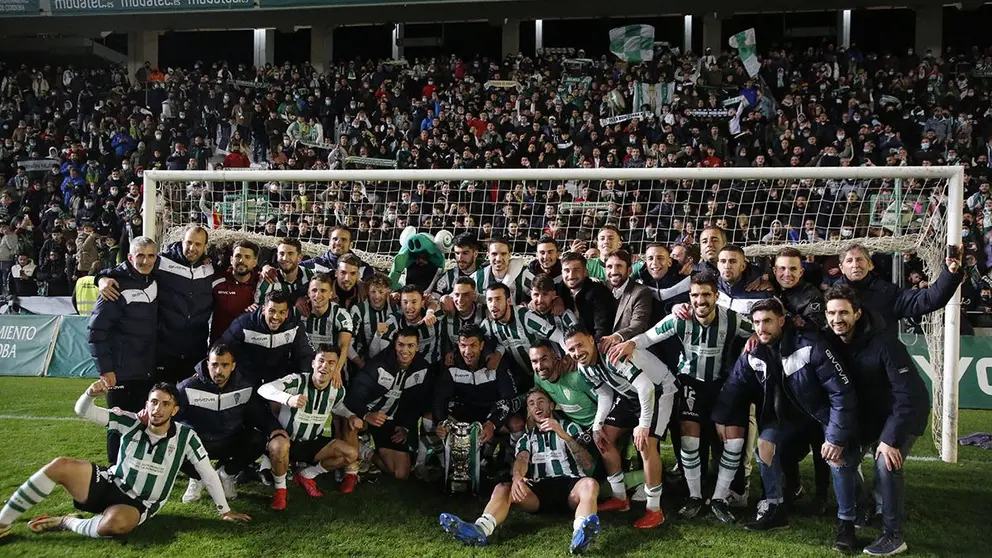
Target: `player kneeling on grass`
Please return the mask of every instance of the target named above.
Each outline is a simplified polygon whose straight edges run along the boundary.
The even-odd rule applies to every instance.
[[[28,525],[31,531],[70,530],[84,536],[98,538],[125,535],[157,512],[167,500],[172,489],[181,464],[187,461],[192,463],[204,481],[219,513],[226,520],[250,520],[249,516],[230,511],[219,479],[197,434],[190,427],[172,421],[178,410],[176,389],[168,383],[157,383],[151,388],[144,408],[148,418],[147,426],[133,413],[93,406],[94,397],[107,393],[109,386],[103,378],[92,384],[78,400],[74,408],[78,415],[121,434],[122,441],[116,465],[104,468],[86,461],[63,457],[57,458],[34,474],[15,492],[0,512],[0,539],[10,533],[13,521],[50,495],[58,484],[69,492],[78,510],[99,514],[84,520],[76,515],[34,518]]]
[[[554,403],[549,395],[539,388],[532,388],[527,395],[527,427],[525,435],[518,441],[511,482],[505,482],[496,486],[482,515],[473,523],[468,523],[451,514],[441,513],[440,522],[443,530],[461,542],[471,545],[485,545],[497,526],[505,521],[512,505],[531,513],[548,512],[567,509],[575,511],[570,551],[574,554],[583,553],[598,535],[600,524],[597,513],[598,483],[584,473],[592,467],[592,457],[580,439],[587,436],[578,425],[564,418],[558,420],[553,414]]]
[[[331,414],[347,419],[350,428],[359,429],[363,427],[363,421],[344,406],[345,389],[332,387],[332,379],[336,375],[339,358],[338,349],[328,344],[322,344],[317,347],[312,363],[312,374],[295,373],[265,384],[258,389],[259,396],[281,404],[277,420],[289,435],[290,443],[283,454],[272,459],[273,476],[277,479],[285,479],[289,463],[305,462],[310,465],[296,473],[292,481],[299,485],[312,497],[320,497],[324,494],[318,489],[314,480],[319,475],[357,462],[358,450],[343,440],[333,439],[323,435],[324,426]],[[287,491],[284,487],[276,489],[273,497],[272,508],[278,510],[286,509]]]
[[[274,460],[276,456],[284,454],[289,445],[286,433],[273,416],[266,401],[254,394],[254,387],[235,361],[232,348],[218,343],[210,349],[207,359],[197,364],[195,375],[181,382],[177,388],[179,410],[175,420],[195,430],[203,443],[205,451],[218,463],[216,469],[227,499],[237,499],[235,477],[263,454]],[[200,500],[204,484],[194,467],[187,463],[180,469],[191,479],[182,498],[183,503]]]

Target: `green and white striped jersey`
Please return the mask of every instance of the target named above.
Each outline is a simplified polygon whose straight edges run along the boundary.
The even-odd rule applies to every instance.
[[[380,323],[384,323],[394,311],[388,301],[383,309],[375,309],[368,299],[352,306],[350,311],[354,333],[352,344],[352,348],[349,353],[350,358],[360,354],[365,361],[376,353],[371,353],[370,346]]]
[[[284,291],[296,296],[300,296],[305,295],[308,284],[316,272],[309,268],[299,267],[296,280],[291,282],[286,280],[283,273],[280,268],[278,274],[278,278],[275,283],[271,284],[264,280],[260,280],[255,293],[255,302],[260,305],[264,303],[264,299],[267,293],[271,291]],[[294,300],[290,305],[293,308]]]
[[[552,324],[556,330],[564,334],[570,327],[581,324],[578,317],[572,310],[567,309],[560,315],[555,315],[551,312],[544,314],[535,312],[537,315]],[[561,346],[560,356],[564,355],[564,345],[562,340]]]
[[[457,265],[445,270],[439,271],[430,289],[424,295],[433,294],[440,296],[447,295],[451,293],[457,279],[461,277],[475,277],[478,268],[468,273],[462,273]]]
[[[510,304],[515,305],[523,304],[530,300],[531,285],[534,275],[520,259],[511,259],[509,273],[501,280],[497,279],[493,274],[491,267],[485,267],[477,270],[474,275],[477,290],[483,302],[485,301],[486,289],[491,285],[497,283],[504,283],[510,289]]]
[[[419,342],[418,351],[430,365],[440,362],[440,347],[445,318],[441,316],[433,326],[428,326],[422,323],[411,325],[400,311],[389,316],[386,321],[387,329],[383,335],[375,335],[370,346],[370,356],[374,356],[386,348],[392,343],[397,332],[407,327],[415,327],[419,334]]]
[[[319,316],[313,313],[302,320],[311,345],[315,350],[319,344],[326,344],[337,347],[339,334],[343,332],[354,334],[354,328],[351,314],[346,310],[332,301],[324,314]]]
[[[566,444],[565,440],[552,431],[543,432],[535,428],[526,431],[517,443],[516,454],[526,451],[530,453],[527,478],[534,481],[556,478],[581,478],[587,475],[579,466],[577,461]],[[561,418],[560,423],[566,433],[574,439],[578,439],[583,432],[579,425],[565,418]]]
[[[709,326],[703,326],[694,317],[688,320],[682,320],[670,314],[652,328],[631,339],[639,349],[644,349],[671,337],[676,337],[681,341],[683,349],[680,359],[678,373],[687,375],[701,381],[712,381],[722,379],[736,358],[731,354],[735,338],[748,338],[753,332],[752,325],[734,311],[718,306],[716,310],[716,316]]]
[[[134,414],[114,408],[109,410],[108,430],[122,435],[116,464],[103,473],[112,482],[129,496],[142,502],[147,507],[147,517],[153,516],[166,501],[174,485],[176,477],[184,461],[188,461],[194,465],[209,458],[199,438],[193,429],[182,423],[174,422],[165,436],[156,440]]]
[[[522,371],[532,371],[528,351],[531,344],[539,339],[546,338],[551,338],[560,343],[563,332],[557,331],[553,325],[525,306],[518,306],[509,308],[510,319],[506,323],[488,318],[481,323],[488,337],[496,341],[504,356],[508,353],[513,357]]]
[[[444,336],[442,346],[442,352],[446,352],[457,349],[459,334],[464,327],[471,325],[480,325],[486,320],[486,309],[484,304],[476,303],[472,314],[467,317],[463,317],[458,313],[457,308],[453,315],[448,315],[444,317]]]
[[[281,407],[278,416],[278,421],[289,434],[291,441],[311,441],[321,436],[328,419],[332,413],[345,418],[354,415],[344,406],[345,388],[335,388],[330,385],[321,390],[316,388],[313,384],[310,373],[295,373],[262,385],[258,390],[259,395],[266,399],[280,403]],[[307,398],[307,404],[300,409],[288,405],[289,398],[304,394]]]

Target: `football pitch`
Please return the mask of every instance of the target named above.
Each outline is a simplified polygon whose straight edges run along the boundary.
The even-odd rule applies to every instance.
[[[363,481],[351,495],[340,494],[330,473],[317,479],[325,495],[319,499],[311,499],[297,486],[290,484],[288,509],[281,513],[268,509],[270,489],[257,483],[241,488],[232,509],[251,515],[254,521],[243,525],[219,520],[206,493],[201,501],[186,505],[180,501],[187,482],[181,477],[162,511],[126,538],[118,540],[89,540],[72,533],[30,534],[24,522],[34,516],[72,513],[72,503],[61,487],[17,523],[12,534],[0,543],[0,557],[96,557],[193,556],[197,558],[275,556],[447,557],[452,556],[566,556],[572,519],[513,513],[485,548],[465,548],[441,533],[436,517],[445,510],[473,521],[481,512],[486,497],[447,496],[433,486],[414,481],[402,483],[381,477],[374,485]],[[992,451],[962,446],[959,465],[947,465],[938,460],[928,432],[919,440],[907,468],[907,540],[912,556],[992,556]],[[644,507],[638,503],[630,513],[601,513],[603,529],[589,556],[771,557],[833,556],[834,519],[808,516],[801,501],[790,519],[792,528],[768,534],[749,533],[741,527],[723,527],[707,516],[687,523],[677,520],[678,500],[665,495],[666,524],[652,531],[639,531],[630,525]],[[76,379],[0,378],[0,502],[10,496],[31,474],[53,458],[61,455],[105,463],[105,435],[101,427],[76,419],[71,407],[90,381]],[[962,411],[959,432],[992,431],[992,411]],[[859,542],[867,544],[879,534],[878,526],[858,531]],[[760,482],[754,470],[748,519],[752,516]],[[812,469],[808,458],[801,469],[807,490],[812,489]],[[663,454],[667,465],[674,461],[669,447]]]

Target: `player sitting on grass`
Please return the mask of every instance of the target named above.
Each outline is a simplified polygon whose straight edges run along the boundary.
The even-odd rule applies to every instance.
[[[176,389],[168,383],[157,383],[151,388],[144,409],[147,416],[147,426],[136,414],[115,409],[110,410],[92,405],[94,398],[107,392],[110,386],[101,378],[92,384],[76,402],[75,411],[80,416],[121,434],[121,442],[116,466],[100,467],[90,462],[64,457],[57,458],[30,477],[13,495],[0,512],[0,539],[9,534],[14,521],[50,495],[57,485],[62,485],[69,492],[77,509],[99,515],[84,519],[76,515],[36,518],[27,523],[31,531],[70,530],[86,537],[101,538],[127,534],[157,512],[167,500],[183,462],[190,461],[205,483],[219,513],[226,520],[250,520],[250,516],[230,511],[219,479],[197,434],[189,427],[171,420],[178,411]]]
[[[308,467],[298,471],[292,481],[301,486],[312,497],[320,497],[324,494],[318,489],[314,480],[319,475],[329,471],[344,468],[358,460],[358,449],[339,439],[333,439],[323,435],[325,423],[332,413],[346,419],[349,427],[357,430],[364,426],[363,421],[344,406],[345,389],[331,386],[340,358],[335,347],[321,343],[317,348],[312,364],[312,374],[295,373],[265,384],[258,389],[259,395],[281,405],[278,416],[279,422],[288,433],[291,441],[287,454],[278,460],[273,460],[273,474],[285,476],[288,463],[309,463]],[[287,493],[285,488],[276,490],[271,508],[278,510],[285,509]]]
[[[441,513],[440,523],[443,530],[461,542],[470,545],[485,545],[497,526],[505,521],[512,505],[531,513],[574,510],[573,535],[569,550],[574,554],[583,553],[598,535],[600,524],[597,513],[598,483],[584,473],[592,467],[592,457],[580,438],[587,436],[578,425],[564,418],[559,421],[553,414],[554,403],[549,395],[539,388],[533,388],[528,393],[526,402],[528,414],[526,434],[518,441],[511,482],[505,482],[496,486],[482,515],[473,523],[468,523],[451,514]]]

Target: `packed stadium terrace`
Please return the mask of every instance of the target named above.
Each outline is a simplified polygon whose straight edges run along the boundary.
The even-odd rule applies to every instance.
[[[760,317],[785,314],[770,295],[805,265],[813,294],[803,293],[806,314],[788,316],[795,328],[822,326],[822,291],[837,283],[864,288],[869,255],[857,249],[817,260],[782,251],[796,266],[743,275],[743,252],[717,247],[891,235],[867,200],[893,190],[892,181],[645,184],[640,182],[461,184],[425,180],[399,185],[316,183],[233,186],[228,183],[162,184],[166,223],[203,223],[213,234],[232,225],[222,205],[230,192],[263,192],[271,210],[239,230],[272,238],[262,249],[248,241],[212,249],[210,263],[203,259],[209,231],[189,227],[179,244],[161,248],[162,307],[150,326],[141,304],[107,318],[118,295],[137,303],[157,300],[149,278],[159,248],[141,235],[142,175],[147,169],[576,168],[961,165],[967,168],[964,253],[937,277],[925,277],[911,253],[903,256],[907,285],[937,294],[887,312],[886,320],[932,312],[948,301],[963,273],[971,307],[987,312],[992,290],[986,272],[992,227],[990,106],[981,79],[956,70],[967,65],[980,75],[988,59],[978,52],[946,59],[827,49],[768,53],[759,82],[749,78],[735,56],[663,54],[656,63],[629,66],[585,58],[583,53],[488,60],[417,60],[342,64],[323,78],[304,67],[232,68],[220,63],[188,69],[145,68],[136,75],[65,68],[2,68],[2,233],[0,257],[9,296],[80,294],[77,280],[101,291],[90,324],[90,341],[102,375],[75,404],[78,415],[108,427],[109,470],[60,458],[31,477],[0,511],[0,533],[59,485],[87,476],[93,501],[75,503],[80,510],[115,515],[133,507],[141,516],[37,518],[28,524],[33,531],[64,529],[93,537],[124,534],[158,510],[172,488],[181,455],[189,461],[186,502],[207,490],[226,519],[247,519],[226,505],[237,484],[229,470],[246,469],[275,484],[272,509],[286,508],[287,463],[306,462],[291,478],[311,496],[321,496],[314,477],[340,468],[343,491],[351,492],[372,449],[356,432],[371,424],[375,468],[404,480],[427,462],[426,438],[460,427],[440,418],[451,402],[426,389],[439,371],[468,369],[470,396],[488,397],[484,416],[463,410],[482,430],[453,433],[460,483],[475,482],[466,469],[474,443],[505,433],[532,462],[491,454],[487,463],[512,467],[513,482],[498,485],[486,510],[474,524],[442,513],[441,526],[463,543],[484,544],[513,502],[533,511],[536,498],[577,508],[570,551],[582,552],[598,532],[597,484],[579,480],[594,444],[605,460],[612,496],[598,506],[600,512],[629,510],[618,445],[608,432],[633,430],[632,453],[644,466],[646,511],[633,525],[648,529],[664,523],[657,438],[668,428],[676,396],[721,410],[713,385],[734,338],[752,335],[748,322],[721,309],[719,334],[705,340],[671,318],[634,343],[614,329],[630,322],[614,304],[625,296],[631,270],[666,307],[653,318],[681,311],[691,289],[696,317],[716,308],[717,276],[753,309],[758,340],[777,336]],[[218,476],[191,427],[179,426],[174,454],[156,450],[155,468],[134,456],[146,451],[144,433],[169,422],[170,405],[228,381],[236,354],[241,387],[282,406],[279,414],[224,449]],[[812,448],[826,460],[816,479],[819,499],[827,462],[833,467],[840,519],[835,549],[857,552],[853,521],[871,522],[875,505],[852,501],[854,444],[842,447],[850,425],[832,422]],[[376,254],[397,252],[409,225],[424,233],[451,231],[458,266],[444,273],[428,238],[401,278],[375,274],[349,248]],[[747,502],[745,431],[728,423],[710,508],[721,522],[735,522],[729,506]],[[690,521],[704,508],[699,488],[700,435],[684,428],[677,452],[690,494],[679,515]],[[903,457],[926,426],[929,405],[921,378],[913,374],[905,438],[879,450]],[[568,400],[584,390],[589,397],[560,422],[549,414],[556,395],[517,389],[560,373],[559,366],[589,387],[546,389]],[[782,485],[765,485],[765,501],[750,529],[761,531],[787,526]],[[679,334],[687,354],[706,354],[697,361],[663,364],[640,347]],[[200,301],[178,286],[214,278],[195,269],[229,264],[224,291]],[[829,350],[800,336],[793,349],[807,362],[784,376],[811,377],[810,353],[844,374]],[[869,547],[877,556],[905,551],[902,532],[886,531]],[[208,414],[182,416],[200,432],[237,428]],[[299,266],[300,240],[328,244],[328,253]],[[356,438],[332,440],[321,435],[332,412]],[[206,363],[185,347],[205,339],[210,312],[211,341],[218,340]],[[163,370],[178,376],[180,395],[162,384],[134,386]],[[672,84],[662,101],[645,100],[635,83]],[[934,184],[912,182],[905,187],[926,212]],[[876,304],[913,297],[878,279]],[[138,378],[156,344],[165,368]],[[508,386],[491,386],[500,362],[514,372]],[[220,322],[220,294],[243,302]],[[765,472],[775,444],[762,438],[757,451]],[[346,359],[355,374],[345,392],[337,390]],[[598,395],[628,402],[611,409],[593,403]],[[261,446],[270,467],[251,468]],[[786,474],[788,497],[798,494],[797,478]],[[349,344],[354,333],[354,353],[318,343]],[[573,212],[568,201],[603,205]],[[532,263],[510,258],[510,252],[538,257]],[[223,410],[225,394],[206,394]],[[104,393],[112,410],[92,405]],[[832,387],[843,400],[854,388]]]

